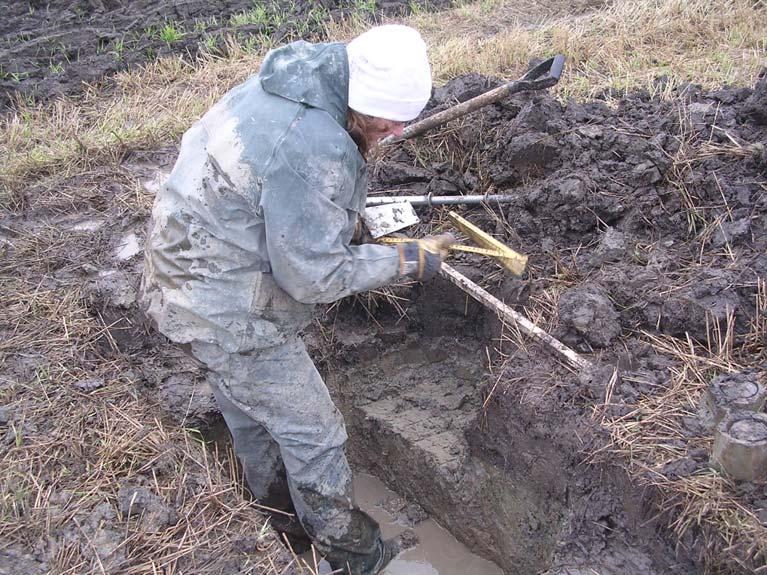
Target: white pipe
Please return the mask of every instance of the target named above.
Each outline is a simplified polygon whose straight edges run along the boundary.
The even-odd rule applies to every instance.
[[[366,201],[366,206],[373,206],[394,203],[402,203],[406,202],[416,206],[450,205],[465,204],[475,204],[497,202],[503,203],[512,201],[515,197],[514,195],[505,195],[501,194],[489,195],[444,196],[436,196],[430,195],[398,196],[380,196],[368,197]]]

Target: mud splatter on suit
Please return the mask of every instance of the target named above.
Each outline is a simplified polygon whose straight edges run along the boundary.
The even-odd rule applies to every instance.
[[[161,332],[174,341],[190,345],[193,354],[209,368],[214,389],[254,496],[267,501],[279,495],[283,462],[291,497],[301,523],[334,568],[344,568],[355,574],[375,573],[382,559],[383,547],[377,523],[353,505],[350,470],[344,452],[346,433],[343,421],[297,333],[311,321],[314,305],[394,282],[399,274],[399,259],[395,247],[370,245],[350,246],[358,214],[364,207],[367,183],[364,160],[346,130],[348,67],[345,45],[298,42],[270,52],[258,74],[231,91],[184,135],[175,169],[156,197],[147,247],[141,299],[145,310]]]

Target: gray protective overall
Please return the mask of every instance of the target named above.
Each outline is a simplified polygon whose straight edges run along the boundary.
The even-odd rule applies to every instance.
[[[314,305],[389,284],[399,277],[399,259],[395,247],[374,245],[350,246],[356,222],[365,204],[367,180],[364,160],[346,130],[348,67],[345,45],[297,42],[269,53],[258,75],[232,90],[184,135],[176,166],[155,200],[146,248],[146,265],[142,285],[142,305],[159,330],[173,341],[190,345],[193,354],[209,368],[217,398],[255,498],[274,502],[279,495],[283,465],[293,504],[303,527],[334,568],[357,575],[377,572],[384,551],[377,523],[354,506],[350,471],[343,449],[347,438],[343,421],[298,334],[312,319]]]

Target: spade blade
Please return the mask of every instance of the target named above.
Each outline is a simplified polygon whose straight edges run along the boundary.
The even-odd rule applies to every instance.
[[[364,213],[363,218],[371,236],[375,239],[400,230],[417,223],[420,221],[412,205],[408,202],[398,202],[374,206],[366,207]]]

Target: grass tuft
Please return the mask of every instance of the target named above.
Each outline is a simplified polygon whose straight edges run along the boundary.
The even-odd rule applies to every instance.
[[[659,353],[673,360],[668,385],[658,387],[657,393],[644,396],[631,411],[619,416],[610,416],[595,410],[595,416],[601,416],[602,425],[611,433],[611,442],[594,458],[609,461],[626,461],[629,471],[641,484],[651,488],[658,494],[661,509],[669,518],[670,527],[682,543],[700,535],[706,543],[698,546],[703,561],[712,572],[730,572],[735,566],[750,573],[767,562],[767,527],[758,520],[754,507],[734,482],[708,466],[681,478],[669,470],[668,465],[683,459],[692,451],[710,453],[714,437],[707,435],[691,439],[685,429],[685,419],[696,418],[708,382],[717,374],[737,371],[752,363],[754,350],[764,358],[764,349],[755,350],[752,337],[739,344],[734,339],[734,317],[731,313],[726,326],[720,327],[718,322],[711,320],[708,340],[703,343],[646,333],[642,336]],[[754,324],[754,335],[764,326]]]

